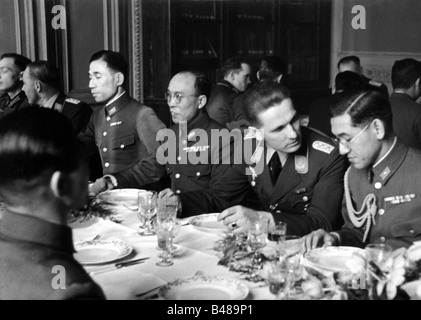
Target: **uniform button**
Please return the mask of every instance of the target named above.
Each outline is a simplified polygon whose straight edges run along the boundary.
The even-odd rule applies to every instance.
[[[382,185],[380,182],[376,182],[374,185],[375,189],[379,189],[383,186]]]
[[[381,238],[380,236],[380,242],[384,243],[386,240],[386,238],[382,236]]]
[[[183,145],[186,145],[187,143],[186,139],[185,141],[184,139],[182,142]]]
[[[274,210],[277,206],[278,205],[271,204],[269,207],[270,210]]]
[[[174,191],[177,193],[175,194],[180,194],[182,192],[179,190]]]
[[[379,215],[383,215],[385,212],[385,210],[384,209],[380,209],[378,212]]]
[[[103,148],[103,152],[107,152],[108,149],[105,147]]]
[[[414,235],[415,232],[414,229],[410,229],[409,232],[411,235]]]
[[[199,177],[201,175],[200,172],[197,172],[196,175],[197,176]]]
[[[277,209],[276,214],[280,214],[281,212],[282,211],[278,210]]]
[[[105,167],[109,167],[110,165],[107,161],[104,165]]]
[[[181,159],[181,156],[178,156],[177,159],[179,161],[181,161],[182,157]]]
[[[176,180],[177,179],[180,178],[180,174],[178,173],[176,174],[175,175]]]
[[[111,119],[112,118],[108,117],[107,116],[106,121],[110,121]]]
[[[305,196],[301,199],[305,202],[306,202],[310,199],[306,196]]]
[[[256,182],[254,181],[253,182],[252,180],[251,185],[253,188],[256,184]]]
[[[103,136],[107,136],[107,132],[105,132],[104,131]]]
[[[123,144],[119,147],[122,149],[124,149],[125,145]]]

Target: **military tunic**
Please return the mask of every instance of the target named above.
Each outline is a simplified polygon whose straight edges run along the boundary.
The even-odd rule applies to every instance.
[[[235,118],[233,107],[234,99],[240,93],[237,89],[232,86],[232,84],[225,80],[221,80],[213,89],[208,102],[206,105],[206,110],[211,118],[213,119],[221,125],[226,127],[226,124],[236,119]]]
[[[104,174],[111,174],[117,178],[118,188],[141,188],[151,183],[159,180],[165,173],[165,169],[157,162],[155,154],[159,144],[156,140],[157,132],[166,127],[158,118],[153,110],[133,99],[125,92],[121,97],[106,107],[96,109],[93,114],[86,130],[80,137],[88,147],[96,146],[100,153]]]
[[[0,118],[1,118],[13,112],[30,106],[24,91],[22,91],[12,99],[11,100],[9,96],[7,93],[3,94],[4,95],[0,97]]]
[[[80,100],[68,97],[61,92],[54,102],[52,108],[53,109],[58,111],[67,117],[71,122],[75,130],[76,134],[78,134],[86,129],[88,123],[93,112],[90,106],[84,102],[80,101]]]
[[[257,206],[252,206],[256,209],[272,212],[275,221],[281,220],[288,223],[287,234],[305,235],[319,228],[331,230],[341,226],[343,222],[340,212],[343,193],[343,178],[347,165],[346,158],[340,155],[337,147],[329,137],[310,128],[301,127],[303,140],[300,149],[292,155],[290,153],[275,185],[272,184],[263,149],[259,161],[265,161],[263,172],[252,175],[246,175],[246,169],[254,166],[248,166],[249,161],[239,164],[235,163],[224,175],[213,188],[211,192],[202,195],[200,202],[212,204],[214,210],[221,211],[234,205],[240,204],[251,207],[247,201],[253,194],[257,196]]]
[[[362,247],[369,243],[385,243],[390,245],[394,248],[407,247],[417,240],[421,240],[421,152],[416,149],[408,148],[398,140],[391,153],[374,168],[358,169],[351,167],[348,174],[348,183],[353,206],[356,211],[360,210],[367,195],[371,194],[375,196],[374,222],[371,226],[367,239],[363,243],[363,236],[367,226],[365,225],[361,228],[356,228],[352,223],[344,200],[342,212],[345,222],[343,228],[338,232],[341,238],[341,244]]]
[[[213,188],[216,181],[222,177],[224,173],[230,166],[230,159],[232,151],[231,144],[233,140],[225,140],[221,141],[211,138],[222,129],[227,134],[229,134],[228,130],[210,118],[205,110],[200,110],[197,115],[187,122],[187,126],[180,124],[176,124],[168,129],[173,133],[172,136],[176,137],[175,144],[170,144],[169,154],[173,153],[173,157],[168,157],[166,161],[160,159],[164,153],[158,153],[157,157],[160,163],[165,162],[166,170],[171,179],[172,190],[178,195],[180,195],[183,209],[181,214],[183,217],[205,212],[203,209],[199,210],[194,204],[195,200],[191,200],[196,192]]]

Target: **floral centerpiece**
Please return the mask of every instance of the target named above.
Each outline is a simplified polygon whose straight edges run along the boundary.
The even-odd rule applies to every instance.
[[[385,263],[380,267],[372,265],[371,272],[374,279],[373,298],[376,299],[417,299],[417,300],[421,299],[421,241],[418,241],[408,248],[402,248],[396,249]]]

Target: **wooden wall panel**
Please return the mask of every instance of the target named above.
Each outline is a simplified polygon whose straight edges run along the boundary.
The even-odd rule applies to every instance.
[[[18,47],[17,42],[17,37],[16,22],[17,22],[15,14],[15,0],[2,0],[0,3],[0,55],[11,52],[17,52]]]

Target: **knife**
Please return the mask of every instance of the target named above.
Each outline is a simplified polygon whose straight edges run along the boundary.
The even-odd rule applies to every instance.
[[[96,268],[95,269],[88,272],[91,275],[95,275],[103,273],[110,271],[116,270],[123,267],[126,267],[138,264],[145,262],[145,260],[149,259],[151,257],[144,257],[146,258],[142,258],[134,260],[133,260],[117,263],[113,265],[109,265]]]

